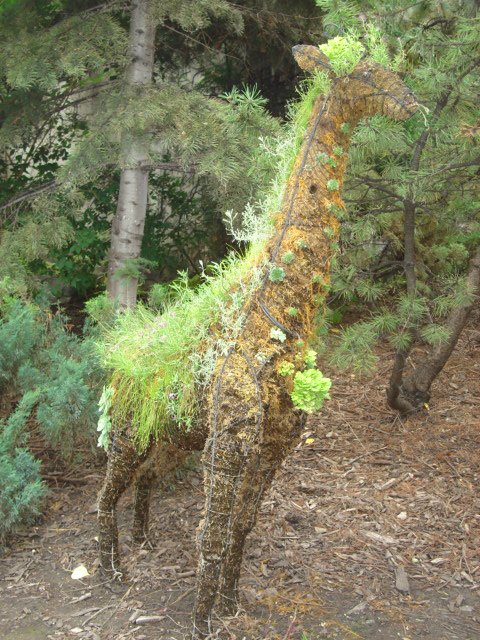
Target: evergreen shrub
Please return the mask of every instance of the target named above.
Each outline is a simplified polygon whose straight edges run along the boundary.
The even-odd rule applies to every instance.
[[[38,515],[46,489],[40,478],[40,464],[26,448],[28,437],[28,422],[35,419],[43,437],[65,460],[71,460],[78,445],[89,441],[93,444],[97,414],[96,398],[101,377],[91,338],[83,340],[67,332],[63,318],[14,298],[3,301],[0,313],[0,392],[13,401],[13,411],[0,422],[0,543],[19,528],[29,523]]]

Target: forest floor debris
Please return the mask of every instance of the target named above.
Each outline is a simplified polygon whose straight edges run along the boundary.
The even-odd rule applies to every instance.
[[[360,378],[352,374],[333,376],[332,398],[320,415],[312,417],[296,451],[287,460],[265,500],[257,527],[248,542],[241,585],[244,610],[235,618],[216,620],[216,638],[227,640],[316,640],[320,638],[346,640],[475,640],[480,638],[480,349],[477,329],[467,329],[458,347],[434,387],[430,410],[404,422],[386,408],[384,388],[390,365],[388,349],[380,350],[380,366],[373,377]],[[53,479],[48,514],[41,525],[18,537],[7,554],[0,559],[0,636],[5,640],[60,640],[72,638],[99,640],[185,640],[189,635],[196,566],[195,533],[203,506],[201,474],[197,468],[185,472],[175,485],[156,492],[152,507],[151,541],[135,548],[130,537],[132,494],[125,496],[119,510],[122,554],[129,581],[121,586],[111,585],[98,575],[95,500],[100,485],[98,469],[79,469],[80,484],[66,480],[54,469],[48,470]],[[90,575],[72,581],[72,571],[83,564]]]

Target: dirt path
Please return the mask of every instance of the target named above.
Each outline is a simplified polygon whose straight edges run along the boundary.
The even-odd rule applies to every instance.
[[[334,397],[322,415],[311,419],[299,447],[284,466],[262,508],[260,521],[248,544],[242,582],[244,611],[236,619],[218,620],[216,637],[231,640],[314,640],[318,638],[384,640],[479,640],[480,632],[480,344],[473,329],[468,332],[436,386],[431,410],[404,424],[385,408],[383,385],[389,368],[386,352],[376,376],[365,381],[347,375],[334,380]],[[95,500],[102,476],[98,469],[81,482],[52,489],[48,516],[40,526],[16,540],[9,554],[0,559],[0,637],[4,640],[91,639],[104,640],[182,640],[188,637],[193,596],[195,561],[195,532],[203,504],[200,471],[188,471],[175,485],[155,494],[152,518],[153,544],[134,548],[129,537],[132,497],[127,495],[121,506],[121,541],[129,582],[117,590],[102,582],[97,573]],[[71,571],[82,563],[92,575],[79,581],[72,580]],[[138,625],[144,616],[158,616],[157,620]]]

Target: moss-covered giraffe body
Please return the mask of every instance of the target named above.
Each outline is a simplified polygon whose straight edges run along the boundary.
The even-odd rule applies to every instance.
[[[284,278],[276,282],[266,276],[260,289],[253,295],[244,328],[231,352],[219,364],[209,399],[210,432],[204,455],[206,496],[205,517],[201,532],[194,633],[201,635],[209,631],[210,615],[217,598],[221,613],[234,613],[237,607],[237,588],[245,539],[255,522],[257,508],[278,467],[298,440],[305,414],[293,409],[289,383],[278,371],[279,363],[286,361],[295,364],[303,360],[298,357],[313,332],[314,316],[324,307],[330,276],[330,264],[339,233],[339,224],[334,211],[344,206],[340,196],[351,135],[359,120],[379,112],[400,119],[406,119],[415,109],[414,97],[395,75],[376,65],[361,62],[348,77],[333,79],[331,91],[327,97],[319,97],[314,105],[305,138],[285,190],[282,208],[278,215],[275,234],[264,248],[270,264],[284,270]],[[296,53],[297,61],[308,70],[328,64],[315,47],[298,47]],[[285,336],[283,343],[272,339],[272,328],[278,328]],[[298,312],[292,316],[288,311],[294,307]]]
[[[233,612],[237,605],[237,587],[245,539],[255,522],[258,505],[276,470],[298,439],[305,417],[304,413],[293,408],[291,396],[293,377],[279,375],[279,365],[286,362],[301,369],[302,354],[313,331],[314,316],[322,310],[328,289],[330,266],[339,232],[339,223],[334,212],[343,205],[340,195],[351,135],[359,120],[379,112],[403,120],[415,110],[416,101],[396,75],[374,64],[362,61],[348,77],[333,77],[326,58],[316,47],[294,47],[294,54],[300,66],[308,71],[327,70],[333,78],[329,96],[318,98],[313,107],[304,140],[285,188],[281,209],[277,214],[275,232],[264,248],[263,257],[267,267],[260,285],[246,303],[246,317],[240,333],[226,355],[217,362],[216,371],[203,403],[206,419],[197,431],[197,446],[208,436],[204,454],[206,505],[199,537],[199,561],[193,635],[201,636],[209,631],[211,611],[218,598],[222,612]],[[107,479],[122,462],[120,449],[117,463],[110,464],[106,482],[100,500],[101,556],[104,569],[117,562],[114,511],[118,492]],[[133,447],[127,426],[123,451]],[[189,447],[178,431],[176,444],[185,449]],[[134,456],[130,453],[124,467],[135,467]],[[142,457],[142,463],[149,456],[147,450]]]

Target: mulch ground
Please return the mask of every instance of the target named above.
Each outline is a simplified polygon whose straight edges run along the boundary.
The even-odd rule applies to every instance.
[[[321,414],[312,417],[297,449],[285,463],[262,506],[259,521],[247,544],[242,581],[243,611],[235,618],[216,620],[215,638],[234,640],[314,640],[318,638],[385,640],[479,640],[480,632],[480,343],[478,330],[471,326],[435,385],[430,410],[404,422],[386,408],[384,389],[390,366],[390,352],[380,349],[380,365],[374,377],[361,378],[348,374],[333,375],[333,397]],[[127,495],[120,504],[121,546],[129,581],[118,588],[102,581],[97,571],[95,502],[103,471],[97,467],[85,468],[54,484],[55,473],[49,473],[52,488],[48,513],[43,523],[16,539],[7,555],[0,559],[0,637],[6,640],[90,638],[96,640],[183,640],[189,637],[195,570],[195,531],[204,505],[200,471],[193,465],[174,484],[158,489],[153,500],[151,544],[135,548],[129,535],[132,495]],[[91,576],[73,581],[71,571],[83,563]]]

